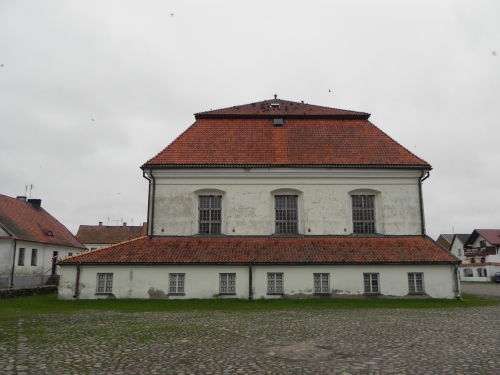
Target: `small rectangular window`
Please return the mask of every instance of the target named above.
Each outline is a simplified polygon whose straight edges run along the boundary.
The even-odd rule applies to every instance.
[[[18,266],[24,266],[25,254],[25,248],[20,248],[19,251],[18,262]]]
[[[112,293],[113,281],[113,274],[111,273],[98,273],[97,276],[97,294],[108,294]]]
[[[314,293],[320,294],[329,293],[329,273],[315,273],[314,276]]]
[[[375,218],[375,195],[351,195],[352,203],[353,227],[353,233],[367,234],[376,233]]]
[[[173,273],[169,274],[169,294],[175,294],[184,295],[185,291],[185,274],[183,273]]]
[[[236,294],[235,285],[236,274],[234,273],[221,273],[220,276],[220,294]]]
[[[31,258],[31,266],[36,266],[37,264],[37,249],[32,249]]]
[[[464,271],[464,277],[473,277],[473,272],[471,268],[465,268]]]
[[[424,293],[423,274],[424,273],[408,273],[408,279],[409,293]]]
[[[71,257],[73,254],[72,252],[69,252],[68,255],[69,256]]]
[[[268,293],[271,294],[283,294],[283,273],[268,273]]]
[[[275,234],[298,234],[298,195],[275,195]]]
[[[478,276],[481,277],[487,277],[487,269],[485,268],[478,268]]]
[[[379,274],[375,273],[365,273],[364,276],[364,292],[367,293],[380,293],[379,282]]]
[[[222,196],[199,196],[199,234],[221,234],[222,212]]]

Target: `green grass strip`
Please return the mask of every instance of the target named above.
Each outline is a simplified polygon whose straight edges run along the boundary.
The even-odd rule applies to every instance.
[[[200,299],[178,300],[150,300],[128,299],[115,300],[111,299],[91,300],[58,300],[56,295],[40,295],[42,296],[25,297],[0,300],[0,314],[29,314],[75,312],[88,310],[135,312],[146,311],[152,312],[167,311],[171,312],[192,310],[205,311],[219,310],[236,311],[255,311],[289,309],[359,309],[382,308],[396,309],[405,308],[456,308],[500,305],[500,300],[484,299],[478,296],[464,295],[464,301],[439,299],[303,299],[299,300],[291,299],[256,300],[228,299],[214,299],[206,300]]]

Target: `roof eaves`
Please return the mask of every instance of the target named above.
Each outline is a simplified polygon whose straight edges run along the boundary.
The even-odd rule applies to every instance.
[[[429,171],[432,170],[432,166],[428,164],[423,165],[417,164],[407,164],[360,164],[162,164],[145,164],[140,167],[142,169],[171,168],[251,168],[299,168],[303,167],[312,168],[355,168],[378,169],[382,168],[393,169],[416,169],[420,170],[424,169]]]

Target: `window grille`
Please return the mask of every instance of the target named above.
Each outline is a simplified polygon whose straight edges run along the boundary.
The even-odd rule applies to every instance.
[[[409,293],[423,293],[424,291],[423,278],[423,274],[421,273],[409,273],[408,276]]]
[[[235,285],[236,274],[234,273],[221,273],[220,276],[220,293],[231,294],[236,294]]]
[[[298,234],[298,195],[275,195],[275,234]]]
[[[377,273],[365,273],[364,276],[364,292],[367,293],[379,293],[379,278]]]
[[[353,226],[353,233],[361,233],[363,234],[376,233],[375,224],[375,195],[352,195],[352,204]]]
[[[31,266],[36,266],[37,264],[37,249],[32,249],[31,258]]]
[[[471,268],[465,268],[464,271],[464,277],[473,277],[473,272]]]
[[[24,266],[25,253],[25,249],[24,248],[20,248],[19,251],[18,262],[18,266]]]
[[[221,234],[222,201],[222,196],[199,196],[199,234]]]
[[[174,294],[184,294],[185,290],[185,274],[181,273],[171,273],[170,275],[169,273],[170,282],[169,289],[169,293]]]
[[[283,293],[283,273],[268,273],[268,293]]]
[[[329,293],[329,274],[327,273],[322,273],[318,274],[314,274],[314,293]]]
[[[113,274],[111,273],[98,273],[98,275],[97,293],[112,293],[113,281]]]

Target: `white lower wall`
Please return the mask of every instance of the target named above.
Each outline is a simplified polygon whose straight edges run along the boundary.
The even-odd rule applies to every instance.
[[[456,290],[455,266],[449,265],[380,265],[340,266],[336,265],[314,266],[252,266],[252,283],[254,298],[296,298],[313,296],[313,273],[330,273],[330,292],[333,297],[363,296],[364,292],[363,273],[379,273],[380,294],[385,296],[400,297],[408,296],[408,272],[420,272],[424,274],[424,286],[426,294],[433,298],[453,298],[461,292]],[[156,298],[219,298],[219,273],[236,273],[236,295],[222,297],[249,299],[249,267],[234,265],[221,266],[201,265],[180,266],[159,265],[145,266],[112,265],[90,266],[82,265],[80,276],[80,292],[78,298],[85,299],[107,298],[109,296],[96,294],[97,273],[113,273],[113,295],[117,298],[137,298],[141,299]],[[76,266],[63,265],[60,272],[59,299],[73,299],[75,292]],[[267,294],[267,272],[282,272],[284,276],[284,296]],[[185,273],[185,296],[168,296],[169,286],[169,273]]]

